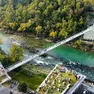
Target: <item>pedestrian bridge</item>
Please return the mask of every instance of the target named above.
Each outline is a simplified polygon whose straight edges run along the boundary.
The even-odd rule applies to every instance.
[[[94,25],[91,26],[85,30],[70,37],[55,44],[39,52],[32,56],[28,57],[28,59],[18,62],[6,68],[6,71],[9,72],[23,65],[36,58],[37,57],[41,56],[42,55],[55,48],[70,41],[88,32],[92,30],[94,30]]]

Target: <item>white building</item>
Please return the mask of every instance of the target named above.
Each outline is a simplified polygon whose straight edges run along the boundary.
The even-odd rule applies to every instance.
[[[94,41],[94,30],[92,30],[84,34],[83,39],[85,40],[89,40]]]

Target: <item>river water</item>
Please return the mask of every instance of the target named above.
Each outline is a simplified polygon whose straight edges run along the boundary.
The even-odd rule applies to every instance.
[[[45,58],[41,57],[36,58],[35,61],[38,63],[40,63],[49,67],[49,66],[52,67],[56,65],[54,64],[63,64],[65,66],[75,70],[78,72],[79,72],[87,76],[89,79],[94,81],[94,54],[88,53],[75,49],[71,47],[65,46],[62,46],[58,47],[53,50],[49,52],[48,53],[48,54],[53,56],[57,58],[54,58],[49,56]],[[0,37],[2,37],[3,43],[4,44],[0,45],[1,49],[4,51],[5,51],[6,54],[8,54],[9,50],[10,49],[12,44],[11,45],[11,41],[9,39],[9,35],[4,34],[0,32]],[[34,55],[27,50],[24,50],[25,59],[29,57],[28,56]],[[73,62],[68,62],[68,61],[72,61]]]

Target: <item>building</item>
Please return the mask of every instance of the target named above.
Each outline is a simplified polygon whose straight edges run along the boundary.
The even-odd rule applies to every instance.
[[[54,69],[50,72],[46,78],[38,88],[36,91],[37,93],[35,94],[73,94],[76,90],[76,89],[80,88],[79,87],[85,79],[87,77],[83,75],[67,68],[63,66],[56,65]]]
[[[0,62],[0,85],[10,80],[11,80],[11,78],[7,73],[2,64]]]
[[[84,34],[83,39],[86,40],[90,41],[94,41],[94,30],[91,30],[91,31]]]
[[[11,91],[3,86],[0,86],[0,94],[12,94]]]
[[[90,87],[89,85],[83,84],[80,86],[79,87],[73,94],[79,94],[80,91],[80,94],[94,94],[94,87]]]

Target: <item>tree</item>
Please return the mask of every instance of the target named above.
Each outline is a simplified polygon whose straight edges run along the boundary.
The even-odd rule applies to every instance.
[[[18,24],[22,23],[22,19],[23,21],[22,17],[23,5],[19,3],[16,7],[15,13],[16,15],[16,19],[17,23],[20,23]]]
[[[79,2],[76,4],[76,8],[79,9],[81,8],[81,2]]]
[[[75,44],[78,48],[82,43],[82,41],[81,40],[77,40],[75,43]]]
[[[92,4],[93,6],[94,4],[94,0],[85,0],[83,1],[87,3],[88,2]]]
[[[40,26],[38,25],[35,29],[37,33],[37,35],[40,35],[42,31],[42,26]]]
[[[0,0],[0,6],[4,6],[6,3],[6,1],[4,0]]]
[[[9,52],[9,57],[12,62],[16,62],[23,59],[24,55],[23,49],[19,46],[13,44]]]
[[[0,37],[0,46],[3,42],[2,41],[2,37]]]
[[[27,27],[27,23],[21,23],[19,29],[18,27],[18,31],[26,31]]]
[[[58,4],[61,5],[63,4],[63,0],[57,0]]]
[[[63,39],[67,37],[68,36],[68,32],[64,29],[62,29],[59,33],[58,37],[61,39]]]
[[[7,22],[11,22],[15,20],[15,12],[13,2],[13,0],[8,0],[8,4],[6,9],[5,18]]]
[[[0,61],[4,60],[5,56],[4,54],[0,53]],[[0,48],[0,50],[1,50],[1,49]]]
[[[68,25],[67,32],[70,34],[74,33],[77,29],[77,22],[75,20],[71,19],[68,21]]]
[[[51,15],[49,14],[53,11],[53,7],[50,3],[50,5],[48,5],[44,12],[45,15],[47,16]]]
[[[5,58],[5,54],[1,49],[0,47],[0,61],[3,61]],[[2,41],[2,37],[0,37],[0,46],[3,42]]]
[[[62,25],[61,23],[56,23],[56,28],[59,29],[63,26]]]
[[[34,21],[31,19],[29,19],[27,23],[27,27],[29,31],[34,31],[34,27],[33,24],[34,26]]]
[[[9,26],[12,30],[16,30],[17,26],[17,23],[15,22],[11,22],[10,21]]]
[[[49,36],[53,39],[55,39],[57,35],[57,32],[51,31],[53,32],[50,32]]]
[[[85,18],[81,17],[80,16],[79,23],[79,27],[81,31],[83,29],[86,28],[87,20]]]
[[[21,93],[22,92],[26,93],[27,91],[27,85],[23,82],[18,85],[18,89]]]
[[[92,4],[94,1],[94,0],[0,0],[0,3],[2,7],[0,7],[0,27],[6,29],[18,31],[25,31],[21,33],[32,31],[36,31],[31,33],[33,33],[40,36],[41,38],[43,34],[44,35],[46,35],[42,37],[50,37],[49,36],[51,32],[52,31],[56,31],[58,37],[58,35],[63,37],[66,36],[71,35],[82,30],[83,28],[83,27],[87,26],[87,18],[86,20],[87,15],[87,11],[90,11],[92,8],[91,2]],[[4,4],[2,3],[5,2]],[[84,23],[82,22],[85,21]],[[52,33],[51,35],[53,35]]]

